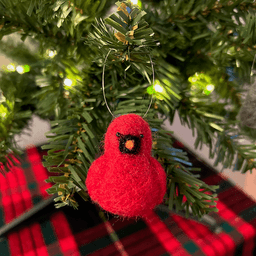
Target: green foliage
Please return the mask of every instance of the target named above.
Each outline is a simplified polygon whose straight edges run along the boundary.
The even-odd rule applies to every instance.
[[[117,2],[118,9],[117,14],[112,14],[103,21],[101,20],[97,21],[94,32],[90,33],[86,41],[88,45],[96,51],[100,50],[105,56],[110,50],[109,61],[113,62],[117,69],[123,62],[122,68],[126,73],[130,68],[147,78],[149,82],[151,81],[149,77],[152,73],[152,69],[150,64],[151,46],[157,45],[156,44],[153,39],[153,30],[149,27],[147,22],[142,18],[146,13],[140,10],[136,7],[132,7],[130,2],[128,1],[121,3]],[[131,9],[130,14],[126,9],[127,7]],[[106,27],[107,23],[110,27]],[[112,32],[116,29],[116,33]]]
[[[16,72],[14,73],[1,72],[0,99],[0,161],[4,166],[4,171],[8,171],[11,163],[16,164],[12,161],[12,157],[10,156],[10,152],[14,152],[17,157],[20,153],[15,144],[14,136],[20,134],[22,129],[28,126],[29,121],[35,108],[36,102],[31,99],[31,92],[37,92],[29,73],[26,73],[22,75],[16,75]]]
[[[168,119],[172,124],[175,113],[178,113],[183,125],[188,125],[196,135],[195,149],[204,144],[210,147],[210,157],[217,156],[216,164],[223,163],[225,167],[230,167],[234,162],[234,169],[244,172],[254,169],[255,145],[243,145],[242,138],[255,138],[255,134],[252,130],[240,126],[236,118],[242,103],[240,93],[244,91],[241,83],[250,81],[251,66],[255,53],[255,5],[253,1],[178,0],[142,1],[142,9],[128,1],[117,2],[117,12],[103,18],[115,1],[65,0],[13,0],[0,0],[0,39],[17,31],[22,43],[14,45],[9,41],[0,43],[0,49],[18,65],[30,65],[30,71],[23,74],[8,71],[2,72],[0,87],[2,91],[0,110],[0,130],[0,160],[8,170],[8,154],[11,150],[18,153],[14,144],[13,136],[20,133],[34,114],[51,121],[52,129],[48,134],[48,144],[42,147],[48,151],[44,164],[50,172],[60,174],[49,177],[48,182],[56,183],[47,191],[51,194],[58,193],[57,207],[68,205],[79,207],[73,196],[76,192],[85,200],[89,199],[85,185],[86,175],[91,163],[103,152],[102,143],[106,129],[112,118],[107,109],[102,90],[102,71],[105,64],[104,82],[106,98],[111,109],[115,115],[134,113],[144,116],[147,111],[146,119],[153,131],[153,156],[161,162],[167,174],[167,191],[164,202],[170,209],[185,210],[187,214],[192,210],[193,214],[199,216],[216,210],[215,186],[206,186],[195,173],[198,169],[192,168],[185,153],[174,148],[170,133],[162,128],[164,121]],[[230,82],[225,67],[234,67],[234,72],[239,79]],[[36,45],[37,51],[31,52],[26,46],[27,38]],[[214,140],[218,141],[214,148]],[[152,94],[147,93],[151,88]]]
[[[223,168],[231,168],[234,162],[233,170],[241,170],[242,173],[246,173],[248,170],[252,171],[256,167],[256,163],[254,161],[256,155],[255,151],[256,147],[254,144],[249,144],[241,143],[241,139],[243,141],[244,136],[240,134],[235,135],[236,129],[227,129],[221,134],[219,134],[217,144],[216,142],[215,150],[217,153],[217,157],[215,163],[215,167],[219,162],[223,163]]]

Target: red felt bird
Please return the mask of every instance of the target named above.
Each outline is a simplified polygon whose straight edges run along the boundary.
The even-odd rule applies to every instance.
[[[129,217],[144,216],[157,205],[161,203],[166,191],[166,174],[159,162],[151,156],[152,142],[152,137],[150,128],[147,122],[141,117],[135,114],[127,114],[114,119],[108,128],[105,137],[104,154],[93,162],[88,172],[86,181],[86,185],[89,194],[92,200],[97,203],[105,210],[117,215]]]

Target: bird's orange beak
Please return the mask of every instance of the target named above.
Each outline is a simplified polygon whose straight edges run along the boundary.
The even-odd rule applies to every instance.
[[[125,144],[125,147],[130,150],[132,150],[134,147],[134,140],[127,140]]]

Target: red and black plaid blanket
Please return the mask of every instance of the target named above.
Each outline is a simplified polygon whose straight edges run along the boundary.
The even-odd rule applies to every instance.
[[[51,204],[0,238],[0,256],[67,256],[90,255],[115,256],[119,255],[156,256],[173,255],[177,256],[198,255],[222,256],[231,255],[256,255],[256,203],[230,182],[193,156],[188,154],[195,167],[202,167],[202,179],[208,184],[216,184],[220,186],[218,193],[219,200],[217,205],[220,212],[210,214],[222,229],[220,233],[216,234],[207,226],[190,219],[185,219],[179,215],[156,208],[155,212],[162,221],[162,226],[155,222],[155,232],[165,235],[168,231],[169,252],[164,248],[155,235],[143,220],[125,220],[108,216],[108,220],[104,222],[99,218],[97,210],[94,205],[89,202],[80,201],[79,211],[67,206],[58,210]],[[24,156],[26,160],[19,168],[15,167],[13,171],[7,174],[5,178],[0,176],[0,229],[26,211],[49,197],[45,191],[50,185],[45,182],[48,176],[46,169],[41,164],[41,153],[35,148],[29,148]]]

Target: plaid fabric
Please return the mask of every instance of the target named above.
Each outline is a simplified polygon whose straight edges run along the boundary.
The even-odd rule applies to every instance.
[[[96,207],[90,203],[81,201],[78,211],[68,207],[56,210],[53,205],[48,206],[43,210],[9,233],[4,237],[0,238],[0,256],[7,256],[11,255],[16,256],[66,256],[91,255],[98,256],[137,255],[156,256],[173,255],[177,256],[198,255],[222,256],[231,255],[256,255],[256,203],[223,177],[219,175],[189,154],[195,167],[202,165],[202,176],[207,184],[220,184],[218,205],[219,212],[210,214],[217,222],[223,231],[218,234],[212,233],[208,227],[192,220],[186,219],[176,214],[165,212],[158,208],[151,214],[151,223],[140,220],[114,218],[112,215],[108,216],[108,221],[102,222],[97,213]],[[6,178],[0,178],[0,227],[8,223],[35,204],[48,197],[45,191],[50,185],[44,182],[48,174],[41,164],[40,156],[35,147],[27,150],[27,162],[23,164],[22,168],[16,168],[12,173],[8,173]]]

